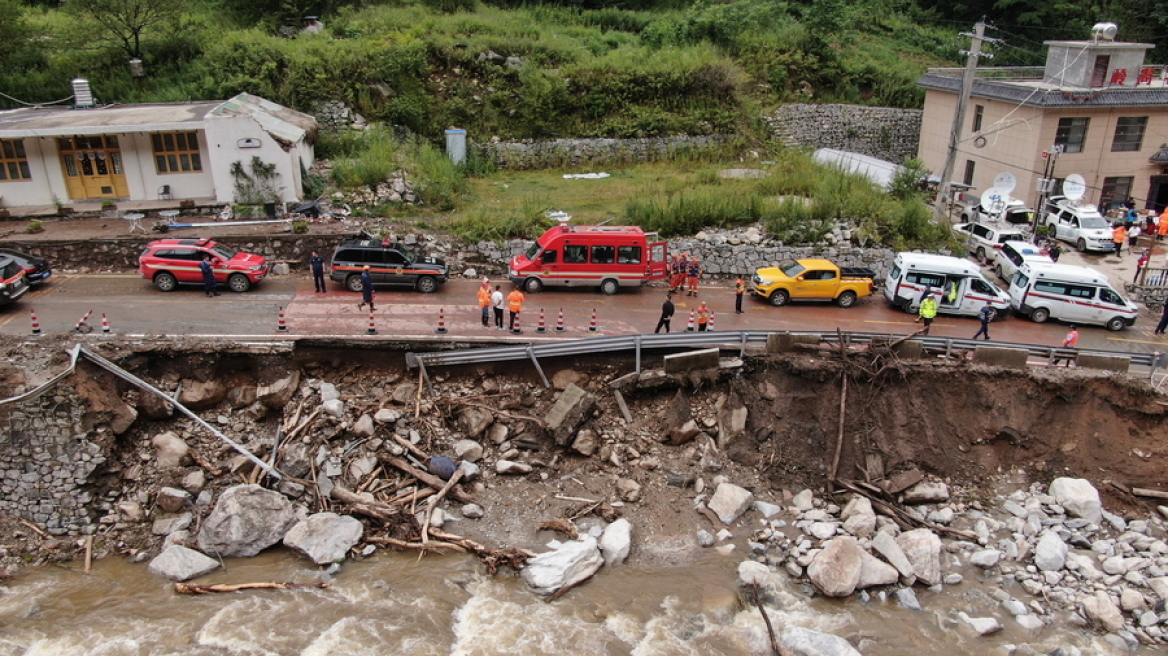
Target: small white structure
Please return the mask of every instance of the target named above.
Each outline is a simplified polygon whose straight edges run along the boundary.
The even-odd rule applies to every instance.
[[[854,152],[825,148],[819,148],[813,154],[813,159],[816,163],[841,169],[846,172],[865,176],[886,191],[890,186],[893,178],[901,167],[895,163]]]
[[[237,161],[244,172],[252,174],[253,157],[273,168],[270,179],[271,197],[260,201],[299,201],[302,169],[312,166],[317,125],[315,118],[246,93],[224,101],[181,103],[95,106],[91,108],[30,107],[0,112],[0,192],[6,207],[47,205],[72,200],[117,199],[135,201],[166,199],[211,199],[218,204],[236,202],[236,176],[231,172]]]

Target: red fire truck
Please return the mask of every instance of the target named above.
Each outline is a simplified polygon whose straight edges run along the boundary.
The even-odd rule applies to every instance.
[[[513,283],[532,293],[540,291],[546,286],[598,286],[605,295],[615,294],[620,287],[642,286],[651,280],[664,279],[668,274],[667,243],[659,240],[657,233],[646,233],[636,226],[572,226],[564,224],[547,230],[524,254],[515,257],[510,264],[509,277]]]

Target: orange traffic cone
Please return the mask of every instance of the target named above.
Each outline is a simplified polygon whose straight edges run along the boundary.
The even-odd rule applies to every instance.
[[[86,323],[88,319],[92,313],[92,310],[90,310],[78,321],[75,327],[75,331],[80,332],[89,332],[93,329]]]
[[[536,330],[537,333],[546,333],[546,328],[544,318],[544,311],[542,307],[540,310],[539,318]]]
[[[102,328],[102,334],[107,335],[111,334],[110,325],[106,314],[104,312],[102,315],[102,320],[101,324]]]
[[[691,332],[695,331],[695,311],[691,310],[689,318],[686,329],[685,328],[686,332]]]
[[[444,308],[441,308],[440,311],[436,333],[441,334],[446,334],[447,330],[444,319]]]
[[[34,310],[30,308],[31,318],[31,332],[32,336],[37,337],[42,336],[42,331]]]
[[[285,320],[285,315],[283,306],[280,305],[278,315],[278,324],[277,329],[281,332],[287,332],[288,329]]]
[[[375,326],[374,314],[373,310],[370,310],[369,319],[369,326],[367,330],[367,334],[372,335],[377,334],[377,330]]]
[[[514,324],[511,330],[512,334],[521,334],[522,332],[520,319],[520,315],[517,313],[514,320]]]
[[[557,323],[555,329],[556,332],[563,332],[565,331],[563,311],[561,307],[558,314]]]
[[[588,329],[589,332],[596,332],[598,331],[596,314],[596,310],[593,309]]]
[[[714,314],[711,310],[710,314],[707,327],[707,331],[714,331]]]

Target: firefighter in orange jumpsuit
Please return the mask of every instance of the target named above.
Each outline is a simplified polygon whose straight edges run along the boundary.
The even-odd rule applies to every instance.
[[[686,280],[687,280],[688,289],[687,294],[690,296],[697,296],[698,292],[699,278],[702,271],[699,259],[695,256],[689,262]]]

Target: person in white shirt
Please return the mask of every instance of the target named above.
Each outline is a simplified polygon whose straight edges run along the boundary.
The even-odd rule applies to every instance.
[[[494,321],[498,330],[504,330],[503,320],[503,316],[505,305],[504,295],[502,294],[500,285],[496,285],[495,289],[491,296],[491,304],[494,314]]]

